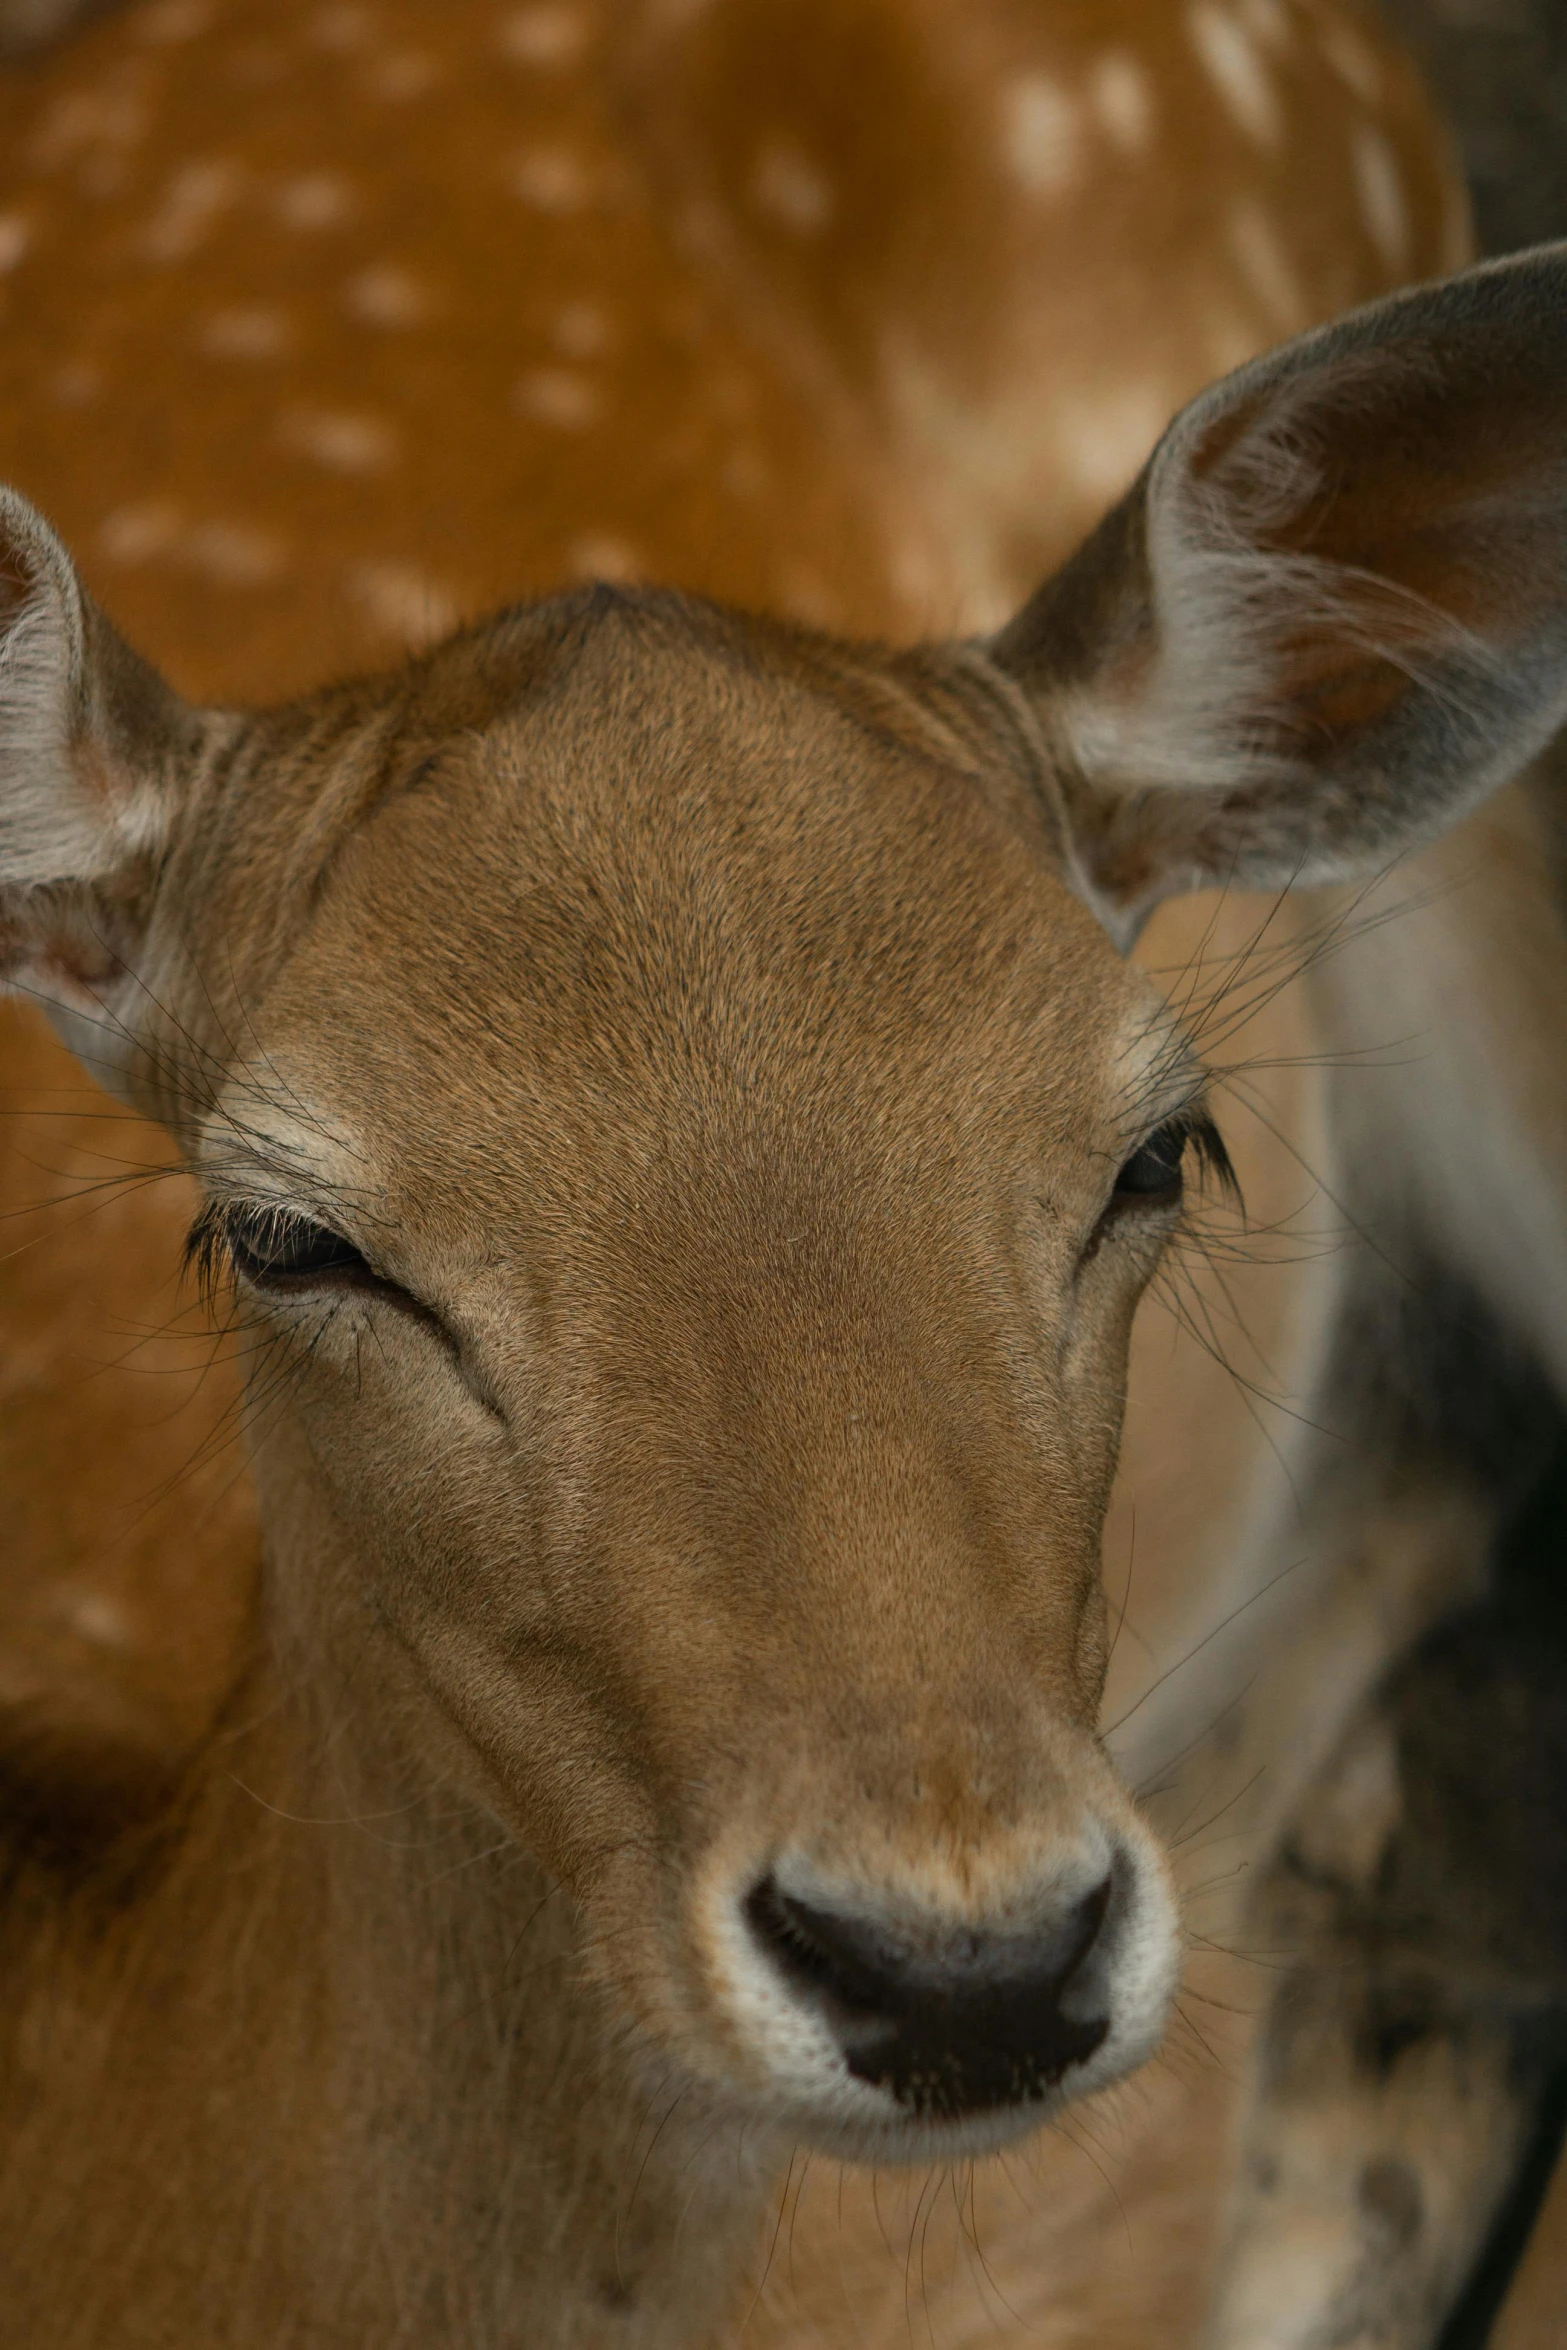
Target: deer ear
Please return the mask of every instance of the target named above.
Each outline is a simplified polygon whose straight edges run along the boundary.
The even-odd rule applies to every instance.
[[[1553,246],[1397,296],[1289,344],[1211,388],[1174,421],[1135,487],[1072,561],[989,646],[993,659],[1028,691],[1056,751],[1084,893],[1125,944],[1162,897],[1216,883],[1268,889],[1365,877],[1446,827],[1529,761],[1567,716],[1567,245]]]
[[[43,999],[54,1014],[99,1020],[113,1013],[135,963],[182,789],[198,760],[209,722],[183,704],[125,644],[83,592],[66,551],[43,519],[16,493],[0,485],[0,985]]]

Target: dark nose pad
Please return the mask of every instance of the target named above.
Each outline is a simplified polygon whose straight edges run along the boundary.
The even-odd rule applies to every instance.
[[[918,1938],[876,1914],[824,1908],[784,1891],[771,1875],[758,1884],[745,1904],[749,1927],[782,1973],[826,2014],[855,2077],[888,2088],[902,2104],[923,2115],[951,2118],[1039,2100],[1100,2047],[1109,2027],[1105,1929],[1114,1890],[1113,1873],[1028,1933],[967,1930],[936,1939]]]

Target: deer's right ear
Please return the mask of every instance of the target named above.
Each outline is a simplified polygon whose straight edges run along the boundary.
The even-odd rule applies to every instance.
[[[0,985],[42,1000],[53,1014],[123,1021],[121,999],[135,964],[177,807],[200,756],[209,721],[183,704],[124,642],[83,592],[68,554],[52,530],[22,497],[0,485]]]
[[[1215,386],[1175,419],[1138,482],[1079,554],[988,648],[1031,699],[1056,755],[1080,890],[1123,944],[1161,897],[1211,885],[1264,889],[1366,879],[1437,833],[1522,769],[1567,717],[1567,246],[1557,244],[1395,296],[1284,346]]]

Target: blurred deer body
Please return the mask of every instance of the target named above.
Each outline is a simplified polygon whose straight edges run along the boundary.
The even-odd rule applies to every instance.
[[[40,2350],[115,2341],[694,2345],[731,2340],[755,2298],[789,2146],[893,2159],[979,2153],[1017,2127],[1018,2086],[1094,2088],[1151,2043],[1173,1965],[1164,1864],[1094,1738],[1105,1638],[1093,1573],[1136,1282],[1096,1241],[1050,1378],[953,1153],[1091,1132],[1108,1177],[1139,1153],[1104,1105],[1142,1087],[1146,1121],[1185,1114],[1179,1054],[1156,989],[1113,957],[1088,909],[1124,939],[1162,896],[1237,875],[1244,889],[1379,873],[1437,827],[1386,812],[1385,854],[1163,839],[1126,776],[1171,729],[1224,716],[1140,674],[1113,532],[1008,630],[1001,625],[1131,483],[1170,415],[1253,352],[1466,257],[1463,203],[1419,93],[1357,11],[1318,1],[425,7],[154,0],[84,32],[0,85],[0,472],[47,515],[170,697],[84,602],[57,542],[9,507],[0,615],[27,639],[26,887],[2,934],[88,1064],[176,1138],[80,1108],[68,1064],[33,1019],[6,1029],[7,1070],[40,1139],[8,1172],[6,1485],[16,1530],[0,1597],[0,1746],[17,1810],[2,1952],[19,2021],[8,2077],[7,2298]],[[1106,1540],[1113,1591],[1134,1552],[1105,1718],[1177,1833],[1204,1765],[1265,1852],[1388,1658],[1479,1578],[1512,1463],[1385,1430],[1362,1458],[1354,1371],[1397,1384],[1418,1331],[1365,1335],[1383,1217],[1559,1375],[1556,1056],[1522,1042],[1563,965],[1546,801],[1521,785],[1350,901],[1187,900],[1153,916],[1142,959],[1236,1082],[1228,1138],[1255,1223],[1281,1245],[1201,1278],[1185,1330],[1145,1312],[1133,1346],[1128,1429]],[[329,1316],[310,1335],[276,1299],[212,1351],[194,1316],[165,1328],[196,1192],[232,1219],[379,1199],[349,1253],[420,1298],[423,1262],[452,1285],[462,1337],[435,1378],[421,1332]],[[1102,2272],[1057,2292],[1075,2256],[1037,2215],[994,2214],[981,2244],[1018,2323],[1141,2339],[1143,2287]],[[931,1920],[987,1921],[998,1979],[1056,2004],[1051,2048],[931,2038],[931,1973],[958,1966]],[[848,2236],[804,2211],[791,2221],[806,2296],[845,2340],[892,2338],[897,2288],[855,2287]],[[902,1906],[895,2055],[833,2068],[884,1949],[843,1890],[885,1874]],[[858,1562],[877,1494],[894,1496],[916,1606]],[[1176,566],[1223,419],[1167,466]],[[225,1448],[246,1345],[266,1530]],[[819,1755],[850,1751],[875,1827],[829,1824]],[[586,1556],[624,1577],[618,1651],[582,1593]],[[1491,1155],[1458,1149],[1448,1099],[1485,1088]],[[1232,1311],[1245,1332],[1240,1385],[1204,1348],[1204,1317]],[[272,1385],[280,1314],[325,1418]],[[1377,1086],[1330,1101],[1322,1057],[1369,1054]],[[831,643],[1001,629],[926,657]],[[967,2279],[937,2320],[965,2341],[997,2308]],[[1043,1447],[1053,1508],[1030,1518],[1013,1460]],[[1200,2226],[1156,2293],[1197,2304]],[[642,594],[641,579],[782,619],[764,624]],[[609,581],[442,643],[490,607]],[[509,1254],[518,1199],[538,1216],[550,1257]],[[983,1555],[983,1603],[943,1582],[944,1560]],[[1376,1066],[1439,1003],[1429,1056]],[[156,1179],[70,1212],[129,1159]],[[1389,1124],[1395,1197],[1362,1195]],[[400,1380],[427,1400],[378,1451]],[[799,1610],[758,1602],[769,1575],[801,1576]],[[508,1741],[488,1714],[503,1629]],[[323,679],[416,655],[407,667],[321,692]],[[519,1599],[534,1553],[554,1562],[544,1596]],[[759,1792],[737,1724],[773,1758]]]

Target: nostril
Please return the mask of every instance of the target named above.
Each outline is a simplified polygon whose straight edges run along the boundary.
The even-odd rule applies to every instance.
[[[880,1939],[872,1922],[820,1908],[784,1892],[771,1874],[756,1886],[744,1906],[750,1928],[787,1976],[801,1986],[826,1995],[848,2014],[873,2015],[885,2013],[896,2003],[900,1955]]]
[[[1026,1930],[977,1926],[937,1933],[873,1914],[824,1907],[785,1890],[771,1873],[754,1888],[743,1906],[751,1931],[785,1979],[821,2011],[837,2040],[850,2073],[884,2087],[917,2112],[949,2117],[1037,2100],[1098,2049],[1109,2030],[1107,1932],[1117,1884],[1113,1871],[1076,1899],[1042,1911]]]

